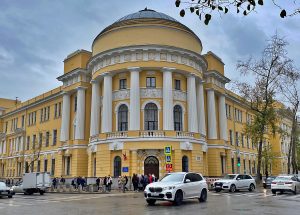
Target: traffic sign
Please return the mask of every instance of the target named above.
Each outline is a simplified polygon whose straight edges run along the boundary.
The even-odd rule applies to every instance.
[[[167,155],[171,155],[172,151],[172,147],[170,146],[165,146],[164,150],[164,154]]]
[[[166,164],[166,171],[172,171],[172,164]]]
[[[165,156],[166,162],[167,163],[172,163],[172,159],[171,155],[167,155]]]

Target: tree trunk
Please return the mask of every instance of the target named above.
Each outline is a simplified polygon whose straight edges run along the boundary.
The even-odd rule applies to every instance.
[[[262,145],[263,141],[261,137],[260,139],[258,149],[258,157],[257,170],[257,174],[256,181],[259,185],[261,182],[262,178],[261,171],[262,155]]]
[[[291,136],[291,140],[289,145],[288,158],[288,174],[290,174],[291,170],[290,172],[291,166],[291,158],[292,146],[293,142],[292,139],[293,139]]]

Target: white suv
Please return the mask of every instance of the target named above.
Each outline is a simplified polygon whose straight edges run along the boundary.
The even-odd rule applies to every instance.
[[[179,173],[170,173],[166,175],[158,182],[152,183],[146,186],[144,191],[144,195],[146,200],[149,205],[154,205],[157,200],[167,201],[171,201],[176,205],[181,205],[182,201],[186,199],[197,198],[201,202],[205,202],[207,199],[207,192],[208,190],[206,181],[201,174],[195,173],[177,172]]]
[[[236,190],[247,189],[250,191],[251,191],[255,190],[256,184],[255,180],[252,177],[252,176],[244,174],[228,174],[222,179],[218,180],[214,182],[214,188],[216,192],[220,192],[222,190],[228,190],[231,192],[235,192]]]

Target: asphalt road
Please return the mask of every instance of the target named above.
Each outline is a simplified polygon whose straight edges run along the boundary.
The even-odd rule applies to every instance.
[[[11,199],[4,197],[0,199],[0,215],[9,215],[13,214],[28,215],[94,215],[105,214],[109,215],[113,214],[120,215],[134,214],[145,215],[180,215],[184,214],[219,215],[235,214],[242,215],[250,215],[259,214],[276,215],[281,214],[296,215],[300,215],[300,194],[296,195],[291,194],[273,195],[269,191],[263,190],[253,192],[241,192],[231,193],[223,192],[219,193],[209,192],[207,203],[199,203],[198,200],[190,200],[185,202],[180,206],[174,206],[167,202],[159,202],[154,206],[148,206],[143,197],[143,193],[135,193],[93,194],[53,194],[47,193],[43,196],[37,195],[28,196],[20,195],[16,195]]]

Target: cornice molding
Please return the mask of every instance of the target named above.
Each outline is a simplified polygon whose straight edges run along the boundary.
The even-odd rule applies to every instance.
[[[175,47],[168,46],[152,45],[142,45],[138,46],[130,46],[118,48],[102,52],[96,55],[91,58],[87,65],[88,70],[92,72],[92,74],[101,69],[110,66],[130,62],[142,62],[149,61],[166,62],[170,62],[188,66],[193,68],[202,73],[207,69],[207,63],[203,56],[197,53],[187,50]]]

